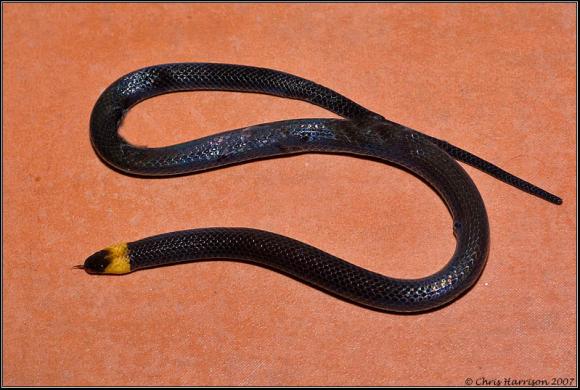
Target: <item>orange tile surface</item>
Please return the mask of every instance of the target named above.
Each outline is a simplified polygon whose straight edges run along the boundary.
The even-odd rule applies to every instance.
[[[485,380],[574,378],[576,370],[576,204],[576,108],[576,4],[344,4],[9,4],[3,3],[3,383],[7,385],[460,385],[467,379]],[[147,65],[183,61],[238,63],[279,69],[319,82],[400,123],[447,140],[565,198],[560,208],[514,189],[474,169],[466,167],[481,192],[489,212],[492,240],[488,265],[476,286],[464,297],[445,308],[422,315],[399,315],[372,311],[338,299],[272,271],[247,264],[222,261],[193,263],[144,271],[120,277],[95,277],[70,268],[97,250],[118,241],[131,241],[162,232],[207,226],[244,226],[269,230],[299,239],[372,270],[399,277],[423,277],[444,265],[454,249],[450,218],[440,198],[418,179],[393,167],[345,156],[307,155],[256,162],[195,175],[159,180],[126,177],[108,168],[96,157],[88,138],[90,111],[102,90],[121,75]],[[146,101],[130,111],[121,133],[138,145],[165,145],[247,125],[291,118],[332,116],[322,109],[300,102],[253,94],[202,92],[167,95]]]

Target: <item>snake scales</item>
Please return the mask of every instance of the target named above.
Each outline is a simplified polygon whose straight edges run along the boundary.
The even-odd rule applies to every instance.
[[[359,267],[304,243],[274,233],[248,228],[204,228],[168,233],[106,248],[90,256],[81,267],[90,273],[125,273],[144,268],[203,259],[238,259],[260,264],[288,274],[336,295],[362,305],[388,311],[409,312],[428,310],[448,303],[466,291],[476,282],[484,267],[489,252],[489,230],[487,214],[480,194],[470,178],[454,159],[470,164],[509,184],[560,205],[561,199],[504,171],[496,166],[450,144],[390,121],[331,90],[308,80],[279,71],[247,66],[209,63],[177,63],[152,66],[129,73],[111,84],[100,96],[91,114],[90,129],[92,145],[102,159],[113,167],[130,174],[156,176],[192,173],[265,157],[311,152],[348,154],[381,160],[406,168],[429,183],[443,199],[453,217],[453,230],[457,240],[456,250],[447,264],[434,274],[420,279],[400,279],[388,277]],[[289,120],[251,126],[168,147],[148,148],[131,145],[117,133],[126,112],[134,105],[148,98],[172,91],[215,90],[255,92],[302,100],[322,107],[346,119],[307,119]]]

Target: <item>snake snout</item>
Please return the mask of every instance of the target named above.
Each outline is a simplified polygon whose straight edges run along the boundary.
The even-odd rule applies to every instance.
[[[87,273],[92,274],[101,274],[105,272],[110,263],[110,259],[108,257],[108,252],[105,250],[101,250],[88,257],[85,261],[82,267]]]

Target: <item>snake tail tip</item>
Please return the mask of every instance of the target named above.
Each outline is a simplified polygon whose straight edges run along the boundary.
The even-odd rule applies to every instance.
[[[551,195],[551,193],[549,197],[544,197],[544,199],[553,204],[558,205],[562,205],[563,203],[563,199],[555,195]]]

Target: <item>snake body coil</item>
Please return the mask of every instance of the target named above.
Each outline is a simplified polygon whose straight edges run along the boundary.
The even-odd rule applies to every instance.
[[[119,79],[103,92],[93,110],[90,123],[92,144],[100,156],[109,164],[127,173],[154,176],[190,173],[266,157],[309,152],[351,154],[385,161],[404,167],[430,183],[443,199],[452,215],[457,245],[454,255],[440,271],[422,279],[399,279],[387,277],[356,266],[304,243],[272,233],[248,228],[210,228],[173,232],[107,248],[89,257],[82,268],[91,273],[124,273],[143,268],[202,259],[239,259],[272,267],[354,302],[382,310],[406,312],[428,310],[449,302],[471,287],[483,271],[489,248],[489,231],[487,215],[480,194],[471,179],[452,157],[473,165],[512,185],[555,203],[562,203],[559,198],[542,190],[459,148],[385,119],[331,90],[307,80],[283,72],[246,66],[204,63],[181,63],[154,66],[135,71]],[[303,100],[320,106],[347,119],[305,119],[282,121],[243,128],[168,147],[148,148],[132,146],[117,133],[127,109],[145,99],[168,92],[193,90],[218,90],[256,92]]]

